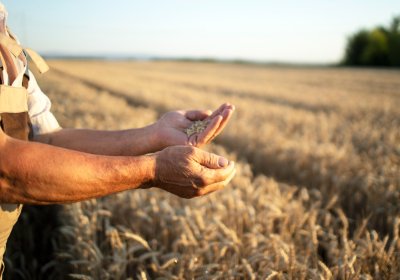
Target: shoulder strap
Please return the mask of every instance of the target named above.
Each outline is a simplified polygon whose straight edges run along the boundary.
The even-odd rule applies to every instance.
[[[49,70],[49,66],[48,65],[42,57],[36,52],[31,49],[27,48],[25,48],[26,53],[27,53],[34,63],[38,69],[41,74],[42,74],[48,71]]]
[[[32,139],[33,135],[32,127],[28,111],[28,94],[29,76],[28,53],[34,62],[38,61],[37,65],[40,72],[43,73],[48,70],[48,67],[44,60],[40,60],[41,57],[36,53],[32,51],[26,51],[20,46],[15,38],[9,32],[11,38],[4,34],[0,34],[0,44],[6,48],[4,53],[4,47],[0,53],[0,59],[3,67],[14,67],[15,60],[11,57],[14,56],[16,60],[21,60],[25,63],[24,72],[22,75],[17,73],[18,84],[14,87],[3,85],[0,85],[0,125],[6,134],[19,139],[26,140]],[[2,83],[4,84],[4,80],[2,76]]]
[[[23,48],[13,39],[5,34],[1,33],[0,34],[0,44],[4,45],[12,54],[16,57],[20,56],[23,50]]]
[[[11,37],[10,37],[5,34],[0,33],[0,44],[4,45],[15,57],[19,57],[21,54],[25,53],[25,57],[27,54],[32,60],[37,67],[40,73],[42,74],[48,71],[49,70],[49,66],[48,65],[42,57],[36,52],[29,48],[25,48],[25,52],[23,47],[21,47],[13,36],[8,27],[7,30],[9,33]]]

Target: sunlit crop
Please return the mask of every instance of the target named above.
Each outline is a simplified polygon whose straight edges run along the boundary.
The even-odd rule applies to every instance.
[[[58,226],[51,229],[51,253],[44,268],[33,268],[31,259],[20,264],[25,252],[14,244],[23,239],[27,248],[35,242],[17,232],[31,227],[35,220],[27,219],[21,221],[8,252],[8,260],[20,265],[20,274],[27,279],[33,274],[45,279],[69,276],[76,279],[358,279],[400,279],[400,71],[315,68],[287,68],[221,64],[149,62],[51,61],[53,71],[40,79],[41,86],[53,101],[53,111],[63,126],[102,129],[122,129],[150,124],[167,111],[181,109],[212,109],[227,101],[237,105],[234,118],[224,131],[208,149],[236,161],[238,172],[231,184],[223,190],[203,198],[184,200],[157,189],[138,190],[57,208],[56,219]]]

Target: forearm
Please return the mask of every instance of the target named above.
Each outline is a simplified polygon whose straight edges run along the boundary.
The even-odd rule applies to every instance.
[[[127,156],[142,155],[148,153],[158,151],[157,139],[155,135],[155,129],[153,124],[142,128],[116,131],[107,131],[83,129],[63,129],[56,132],[37,136],[35,137],[34,141],[51,145],[88,153],[100,155],[121,156]]]
[[[106,195],[138,187],[151,181],[155,166],[153,156],[129,157],[117,157],[92,155],[36,143],[20,141],[7,137],[0,144],[0,203],[13,203],[44,204],[73,202]]]

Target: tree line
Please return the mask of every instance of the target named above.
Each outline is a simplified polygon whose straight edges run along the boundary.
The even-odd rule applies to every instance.
[[[400,67],[400,16],[394,17],[389,26],[379,26],[370,30],[364,29],[357,32],[349,37],[346,48],[344,58],[342,64],[350,66],[371,66],[394,67]]]

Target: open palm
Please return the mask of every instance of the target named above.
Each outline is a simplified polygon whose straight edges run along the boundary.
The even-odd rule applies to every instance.
[[[158,136],[162,142],[164,147],[174,145],[190,145],[200,147],[212,141],[224,128],[231,117],[235,109],[233,105],[227,103],[220,106],[218,109],[213,112],[206,110],[175,111],[164,114],[157,123]],[[191,126],[194,121],[198,121],[201,120],[206,120],[208,123],[203,132],[191,134],[189,138],[185,131],[185,130]]]

